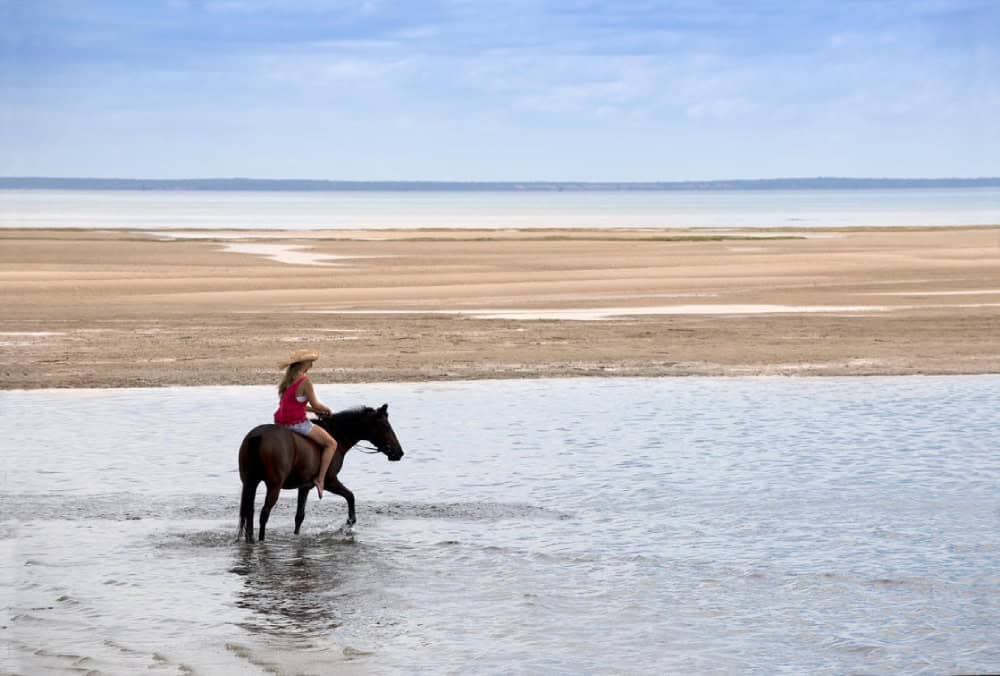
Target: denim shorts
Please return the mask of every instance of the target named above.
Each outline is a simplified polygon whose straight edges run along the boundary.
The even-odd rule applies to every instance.
[[[298,423],[282,426],[304,436],[308,436],[313,427],[313,423],[308,420]]]

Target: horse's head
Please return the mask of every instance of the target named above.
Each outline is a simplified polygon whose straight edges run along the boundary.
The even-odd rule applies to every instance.
[[[365,413],[369,423],[367,440],[371,442],[379,451],[385,454],[390,461],[398,461],[403,457],[404,452],[388,419],[388,404],[384,404],[377,409],[367,409]]]

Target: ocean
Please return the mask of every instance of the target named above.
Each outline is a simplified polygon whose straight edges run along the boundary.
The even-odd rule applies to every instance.
[[[271,229],[294,230],[396,228],[795,228],[882,226],[943,226],[1000,224],[1000,188],[937,188],[837,190],[710,190],[697,191],[427,192],[277,192],[0,190],[0,228],[104,228],[154,230],[173,229]]]
[[[1000,376],[969,377],[568,379],[320,386],[322,399],[336,408],[385,403],[407,457],[397,464],[352,450],[340,477],[358,496],[358,524],[352,536],[338,532],[347,514],[341,498],[310,499],[302,535],[293,535],[294,491],[285,491],[269,520],[267,543],[237,542],[237,450],[246,431],[269,417],[277,397],[272,387],[0,391],[0,421],[5,429],[0,548],[0,672],[13,674],[132,673],[149,670],[186,674],[643,673],[995,673],[1000,670],[1000,452]]]

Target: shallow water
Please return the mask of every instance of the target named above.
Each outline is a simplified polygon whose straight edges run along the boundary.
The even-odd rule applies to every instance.
[[[306,230],[388,228],[673,228],[820,227],[999,224],[1000,220],[1000,188],[937,188],[933,189],[854,190],[615,191],[521,192],[277,192],[0,190],[0,228],[119,228],[159,230],[190,229]]]
[[[266,544],[235,543],[238,494],[236,451],[243,433],[269,415],[275,402],[272,387],[242,387],[0,392],[0,421],[8,428],[2,494],[0,673],[42,674],[75,670],[125,674],[154,667],[172,673],[743,673],[978,673],[1000,671],[1000,531],[999,376],[877,378],[599,379],[324,386],[320,395],[334,407],[389,402],[392,421],[408,455],[399,464],[351,451],[341,476],[358,497],[358,525],[352,537],[337,533],[346,513],[339,497],[310,501],[302,536],[293,536],[294,491],[285,492],[271,516]],[[40,417],[55,434],[38,443]]]

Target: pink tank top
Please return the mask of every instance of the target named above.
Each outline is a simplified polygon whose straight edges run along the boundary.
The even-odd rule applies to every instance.
[[[297,400],[296,393],[300,385],[306,377],[304,374],[285,390],[280,399],[279,406],[274,415],[274,420],[276,424],[283,425],[292,425],[303,422],[307,420],[306,409],[306,401],[301,402]]]

